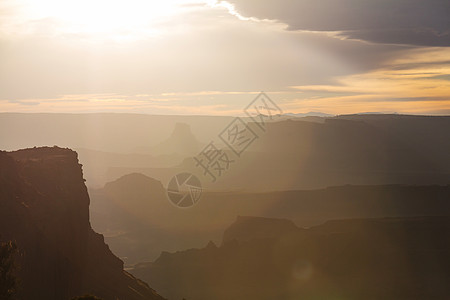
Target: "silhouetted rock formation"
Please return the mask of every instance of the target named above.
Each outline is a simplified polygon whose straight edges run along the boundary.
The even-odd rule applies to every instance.
[[[447,299],[450,292],[450,217],[423,217],[343,220],[331,221],[309,229],[291,228],[290,221],[274,220],[259,218],[252,220],[248,217],[244,221],[240,218],[231,226],[234,236],[246,236],[245,240],[241,241],[234,239],[224,242],[220,248],[209,247],[188,250],[171,254],[165,252],[155,262],[137,265],[132,272],[151,282],[161,294],[172,299],[179,299],[183,297],[194,300],[229,300],[339,299]],[[258,234],[276,223],[289,230],[279,230],[279,235],[267,237]],[[257,233],[253,239],[247,235],[251,232]]]
[[[0,235],[5,239],[15,240],[22,255],[19,260],[20,272],[20,299],[32,299],[63,300],[84,294],[94,294],[106,300],[126,300],[163,299],[144,283],[123,270],[123,262],[112,254],[101,235],[94,232],[89,224],[89,197],[83,180],[81,166],[78,161],[76,152],[66,149],[44,147],[46,148],[26,149],[8,153],[0,151]]]
[[[200,144],[196,138],[191,131],[190,125],[183,123],[176,123],[175,127],[170,137],[166,140],[152,148],[150,152],[153,154],[160,155],[164,154],[167,155],[172,154],[195,155],[200,149]]]
[[[61,145],[77,148],[86,148],[80,152],[80,161],[87,166],[84,171],[88,186],[102,187],[107,181],[114,180],[126,174],[139,172],[165,183],[175,174],[190,168],[198,173],[204,187],[210,190],[241,190],[262,191],[312,189],[349,184],[360,185],[409,184],[419,185],[448,184],[450,175],[450,130],[450,116],[366,115],[348,115],[324,118],[318,117],[297,118],[293,116],[283,116],[268,124],[265,132],[255,128],[258,139],[238,160],[230,154],[230,159],[235,160],[228,171],[215,182],[211,184],[209,176],[203,176],[204,170],[195,166],[196,162],[192,158],[179,167],[183,159],[198,154],[202,147],[193,136],[187,126],[191,128],[198,140],[204,143],[217,140],[218,136],[232,121],[233,117],[189,116],[157,116],[133,114],[28,114],[0,113],[0,149],[14,149],[39,145]],[[152,151],[163,152],[164,156],[147,155]],[[136,151],[146,155],[136,155]],[[184,154],[170,155],[175,152]]]
[[[450,211],[450,186],[419,186],[399,185],[377,186],[348,186],[331,187],[319,190],[289,191],[262,193],[244,193],[240,192],[218,193],[204,191],[201,199],[196,206],[186,210],[179,209],[169,202],[165,190],[160,182],[141,174],[130,174],[108,184],[102,190],[90,190],[91,202],[91,224],[96,231],[105,234],[105,238],[112,251],[124,260],[127,266],[146,261],[154,261],[164,251],[172,252],[185,249],[202,247],[209,239],[219,244],[223,232],[223,228],[235,220],[237,216],[256,215],[262,217],[289,219],[299,226],[314,226],[331,219],[449,215]],[[266,235],[275,230],[275,226],[260,233]],[[293,227],[289,225],[279,227]]]

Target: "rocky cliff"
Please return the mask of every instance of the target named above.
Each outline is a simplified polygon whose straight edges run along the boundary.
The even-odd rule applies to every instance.
[[[436,217],[420,217],[336,220],[306,229],[296,228],[287,220],[273,220],[264,218],[239,217],[225,233],[222,245],[217,247],[210,243],[207,247],[171,253],[163,253],[155,262],[138,264],[132,272],[152,283],[162,295],[170,299],[215,300],[240,300],[341,299],[421,299],[447,299],[450,292],[450,240],[449,236],[450,220],[448,216]],[[279,228],[267,232],[270,227]]]
[[[145,283],[135,278],[123,270],[123,262],[112,254],[101,235],[92,230],[89,220],[89,196],[83,178],[82,167],[78,162],[77,153],[68,149],[43,147],[9,152],[0,152],[0,237],[5,240],[15,240],[20,250],[18,275],[20,282],[19,297],[25,300],[29,299],[62,300],[84,294],[94,294],[106,300],[130,300],[163,299]]]

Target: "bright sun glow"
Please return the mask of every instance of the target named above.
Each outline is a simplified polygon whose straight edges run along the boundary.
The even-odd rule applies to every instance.
[[[72,37],[96,40],[107,40],[112,39],[118,41],[136,40],[147,37],[160,35],[171,26],[164,25],[181,25],[177,28],[183,27],[183,23],[177,24],[177,17],[181,19],[183,14],[196,10],[216,8],[224,10],[242,20],[248,20],[236,12],[233,5],[226,1],[210,0],[0,0],[0,11],[6,12],[5,16],[0,16],[0,34],[12,36],[18,36],[22,34]]]
[[[35,21],[44,21],[55,30],[64,34],[81,34],[92,36],[114,37],[116,38],[141,35],[151,35],[157,33],[157,24],[175,16],[185,10],[189,9],[189,5],[184,5],[193,1],[179,0],[70,0],[21,0],[21,11],[25,19]]]

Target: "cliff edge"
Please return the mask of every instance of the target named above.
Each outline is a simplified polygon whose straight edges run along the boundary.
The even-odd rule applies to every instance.
[[[31,299],[62,300],[85,294],[93,294],[106,300],[126,300],[163,299],[145,283],[123,270],[123,262],[113,254],[105,243],[103,236],[93,231],[89,221],[89,196],[83,179],[82,168],[78,161],[77,153],[71,150],[54,147],[42,147],[9,152],[0,152],[0,239],[16,241],[20,252],[18,259],[18,275],[20,282],[19,297],[24,300]]]

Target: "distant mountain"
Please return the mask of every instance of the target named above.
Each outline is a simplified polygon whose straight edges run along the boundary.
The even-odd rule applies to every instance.
[[[140,300],[163,299],[145,283],[137,279],[123,270],[123,262],[111,253],[102,236],[92,230],[89,220],[89,197],[83,180],[81,166],[78,162],[76,153],[68,149],[54,147],[29,149],[12,152],[0,152],[0,238],[16,241],[21,254],[18,258],[19,298],[25,300],[32,299],[65,300],[85,294],[94,294],[106,300]]]
[[[267,124],[265,132],[258,131],[259,137],[239,158],[231,153],[230,158],[233,162],[217,181],[211,182],[210,177],[204,175],[204,169],[198,166],[193,159],[185,160],[183,167],[202,178],[206,188],[219,191],[228,190],[263,191],[304,189],[314,189],[348,184],[359,185],[410,184],[420,185],[437,184],[448,184],[450,180],[450,131],[444,128],[450,128],[450,117],[417,117],[396,115],[388,116],[368,116],[326,118],[324,123],[310,122],[298,120],[286,120]],[[169,179],[162,177],[165,173],[149,170],[144,174],[164,181]]]
[[[162,210],[167,203],[166,192],[162,184],[158,181],[138,173],[132,173],[124,176],[112,182],[106,184],[103,190],[108,198],[109,203],[103,203],[103,206],[98,207],[99,203],[94,204],[93,210],[105,212],[103,209],[107,206],[116,208],[115,215],[119,219],[129,214],[138,225],[153,221],[148,219],[149,214],[160,214]]]
[[[303,117],[334,117],[335,115],[319,112],[309,112],[305,113],[285,113],[284,115],[288,116]]]
[[[180,164],[185,158],[185,156],[176,154],[155,156],[150,154],[132,153],[127,154],[119,153],[105,152],[82,148],[76,149],[80,161],[83,165],[83,172],[87,187],[99,188],[103,187],[107,182],[117,179],[117,176],[113,175],[115,170],[118,168],[133,168],[137,169],[142,168],[169,168]],[[128,174],[126,172],[122,175]]]
[[[133,153],[118,153],[99,151],[83,148],[75,149],[79,155],[80,162],[84,164],[84,175],[87,180],[86,184],[90,187],[99,188],[109,181],[116,179],[131,172],[138,172],[142,169],[149,168],[155,168],[159,170],[165,169],[169,169],[181,164],[184,159],[196,155],[200,150],[201,144],[194,135],[189,124],[183,123],[176,123],[174,127],[173,131],[167,139],[157,145],[145,147],[137,147],[133,149]]]
[[[169,137],[177,123],[188,124],[199,140],[203,142],[207,142],[214,137],[230,122],[234,119],[233,117],[211,116],[156,115],[117,113],[96,113],[76,114],[54,113],[0,113],[0,149],[11,150],[37,146],[51,146],[55,145],[73,148],[81,148],[113,153],[135,153],[137,148],[148,148],[158,145]],[[13,127],[15,131],[9,130]]]
[[[141,174],[130,174],[108,184],[102,189],[90,189],[91,201],[91,222],[94,229],[104,235],[113,252],[124,260],[127,265],[156,259],[162,251],[175,251],[190,248],[199,248],[209,240],[220,243],[223,228],[232,222],[237,216],[256,215],[263,217],[292,219],[298,226],[313,226],[332,219],[351,218],[450,215],[450,186],[404,186],[400,185],[378,186],[343,186],[317,190],[284,191],[263,193],[225,192],[212,192],[204,191],[201,199],[195,206],[188,209],[177,208],[169,202],[164,187],[160,182]],[[274,224],[259,234],[267,235],[291,228],[292,224]],[[255,231],[248,234],[254,237]]]
[[[214,142],[223,146],[218,136],[233,121],[234,117],[190,116],[157,116],[133,114],[26,114],[0,113],[0,149],[14,149],[37,145],[62,145],[80,149],[80,162],[85,165],[87,185],[99,188],[105,183],[130,173],[141,173],[158,180],[165,184],[177,173],[187,171],[197,174],[206,189],[218,191],[240,190],[261,191],[315,189],[348,184],[360,185],[409,184],[422,185],[450,183],[450,130],[450,116],[417,116],[390,114],[343,115],[332,117],[319,117],[315,116],[301,117],[282,115],[266,125],[265,131],[250,123],[259,138],[238,157],[228,148],[232,162],[228,170],[213,184],[191,157],[203,149],[196,141],[203,143]],[[166,151],[165,155],[148,155],[154,148],[159,154]],[[137,149],[141,149],[146,155],[135,154]],[[184,152],[177,155],[169,155],[177,152]],[[15,128],[14,133],[8,128]]]
[[[156,258],[164,250],[173,251],[187,247],[195,247],[202,245],[204,241],[212,238],[220,233],[215,227],[206,225],[212,218],[207,214],[201,216],[195,211],[182,210],[170,203],[167,197],[166,190],[159,181],[138,173],[132,173],[124,176],[112,182],[107,183],[103,189],[91,189],[91,222],[94,229],[105,234],[105,238],[111,249],[129,265]]]
[[[367,115],[345,115],[337,116],[336,119],[357,122],[363,122],[392,137],[401,141],[407,148],[409,152],[413,152],[422,159],[427,159],[430,164],[435,167],[436,171],[442,174],[446,174],[446,180],[450,183],[450,177],[449,173],[450,167],[450,129],[450,116],[421,116],[390,114],[369,114]],[[431,168],[426,170],[432,171]]]
[[[201,143],[197,139],[192,132],[189,124],[183,123],[176,123],[173,131],[169,138],[165,140],[159,144],[150,148],[148,151],[154,155],[171,155],[176,154],[180,155],[191,156],[196,154],[200,151]]]
[[[288,221],[264,219],[258,218],[254,220],[247,217],[244,223],[240,218],[231,226],[237,236],[246,236],[245,240],[234,239],[226,241],[219,248],[210,242],[204,249],[193,249],[172,253],[165,252],[154,262],[137,265],[131,272],[153,283],[161,294],[172,299],[225,300],[230,299],[242,300],[333,299],[447,299],[450,292],[449,280],[450,276],[450,217],[424,217],[340,220],[326,222],[322,225],[306,229],[295,228],[279,231],[277,235],[267,237],[260,234],[273,224],[289,224]],[[255,232],[254,237],[248,236],[249,232]]]

